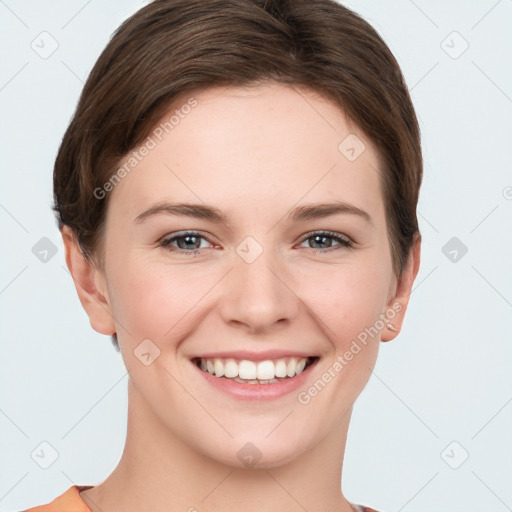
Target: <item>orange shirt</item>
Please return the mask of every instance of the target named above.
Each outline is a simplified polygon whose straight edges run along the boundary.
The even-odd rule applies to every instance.
[[[80,496],[79,491],[88,489],[92,486],[78,486],[76,485],[71,487],[61,495],[56,498],[50,503],[43,505],[30,508],[22,512],[91,512],[90,510]]]
[[[81,498],[80,499],[79,491],[85,490],[90,488],[93,486],[76,486],[76,485],[69,488],[68,490],[48,504],[30,508],[22,512],[91,512],[90,510]],[[371,508],[360,505],[354,505],[357,512],[379,512]]]

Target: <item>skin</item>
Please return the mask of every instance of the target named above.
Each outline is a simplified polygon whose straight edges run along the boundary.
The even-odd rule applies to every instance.
[[[320,357],[301,390],[307,389],[346,351],[361,332],[398,303],[402,308],[390,322],[400,330],[420,260],[420,239],[418,235],[400,280],[393,272],[379,171],[379,155],[364,133],[346,119],[338,107],[315,92],[276,84],[247,88],[214,88],[193,94],[198,104],[111,192],[103,247],[105,259],[103,269],[84,259],[69,228],[63,230],[66,259],[81,302],[95,330],[108,336],[116,331],[129,378],[128,430],[125,448],[118,466],[104,482],[80,494],[92,511],[221,511],[237,509],[249,512],[318,510],[336,512],[353,510],[340,487],[345,443],[353,404],[370,377],[381,341],[390,341],[398,334],[384,326],[308,404],[300,404],[296,391],[272,401],[240,401],[206,384],[189,358],[212,351],[244,349],[259,352],[269,349],[299,350]],[[153,215],[140,224],[133,221],[139,214],[161,200],[209,204],[230,215],[229,225],[209,220],[165,214]],[[297,205],[344,201],[369,213],[371,223],[358,215],[343,213],[299,222],[288,220],[287,213]],[[184,230],[200,230],[207,238],[192,239],[200,250],[195,255],[172,252],[158,242]],[[366,150],[352,163],[337,148],[350,133],[365,143]],[[133,353],[143,339],[151,339],[161,354],[147,367]],[[249,264],[235,250],[248,235],[255,239],[264,252]],[[236,453],[250,441],[263,455],[254,467],[245,467]],[[309,232],[331,230],[354,241],[350,250],[331,238],[316,240]]]

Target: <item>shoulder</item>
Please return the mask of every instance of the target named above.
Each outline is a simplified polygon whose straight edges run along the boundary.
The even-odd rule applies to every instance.
[[[32,507],[23,511],[24,512],[91,512],[80,496],[80,491],[90,488],[92,486],[80,486],[74,485],[68,489],[62,494],[54,499],[52,502],[38,506]]]
[[[91,488],[93,486],[80,486],[74,485],[68,489],[62,494],[54,499],[52,502],[38,506],[32,507],[21,512],[91,512],[80,496],[80,491]],[[379,512],[375,509],[357,504],[353,504],[355,512]]]
[[[353,505],[355,512],[380,512],[375,509],[363,505],[353,504]]]

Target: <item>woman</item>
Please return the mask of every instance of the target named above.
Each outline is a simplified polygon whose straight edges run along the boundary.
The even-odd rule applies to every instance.
[[[54,173],[55,208],[66,251],[66,260],[81,302],[95,331],[111,336],[129,372],[128,436],[120,463],[106,480],[97,486],[73,486],[49,505],[29,509],[35,511],[244,510],[373,511],[368,506],[350,503],[341,490],[342,465],[352,406],[371,375],[380,343],[394,339],[400,330],[420,260],[420,236],[415,212],[423,172],[418,123],[398,64],[378,34],[357,15],[333,1],[195,0],[156,0],[140,10],[120,26],[93,68],[57,155]]]

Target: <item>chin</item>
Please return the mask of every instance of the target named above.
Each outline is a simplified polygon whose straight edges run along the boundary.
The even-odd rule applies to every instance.
[[[254,435],[246,433],[229,440],[224,446],[209,447],[207,456],[217,462],[236,469],[267,469],[279,467],[288,464],[305,452],[308,448],[304,444],[304,432],[300,429],[296,430],[301,433],[301,439],[297,440],[283,432],[280,436],[276,431],[267,437],[267,430],[254,431]]]

